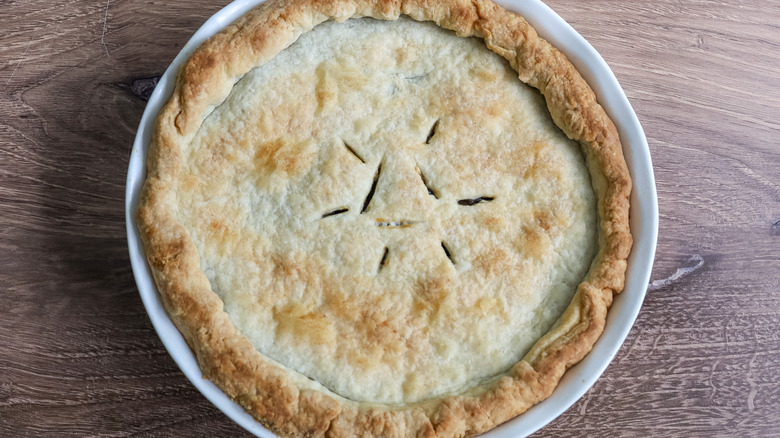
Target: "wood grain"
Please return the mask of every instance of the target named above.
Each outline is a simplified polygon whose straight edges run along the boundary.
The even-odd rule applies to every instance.
[[[0,436],[247,436],[191,387],[165,351],[142,308],[129,265],[122,212],[126,169],[134,133],[154,83],[196,28],[223,5],[211,1],[3,1],[0,15],[0,273]],[[653,157],[661,208],[661,229],[652,287],[630,336],[600,381],[575,405],[536,436],[628,435],[699,436],[780,436],[780,86],[780,2],[551,0],[547,2],[600,50],[617,75],[646,130]],[[680,267],[693,267],[700,267],[665,283]]]

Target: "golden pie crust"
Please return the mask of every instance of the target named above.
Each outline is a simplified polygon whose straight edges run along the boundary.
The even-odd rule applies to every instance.
[[[323,2],[309,0],[271,1],[250,12],[202,45],[179,71],[173,95],[158,117],[148,159],[147,178],[136,217],[150,265],[165,308],[198,358],[203,374],[270,429],[284,436],[469,436],[482,433],[518,415],[550,395],[567,368],[581,360],[601,334],[613,295],[623,290],[627,258],[632,242],[628,221],[630,181],[616,129],[591,90],[566,57],[539,36],[524,19],[488,1],[368,1],[354,0]],[[343,21],[357,16],[396,21],[402,15],[418,21],[430,21],[461,36],[482,38],[489,49],[507,60],[522,82],[541,91],[554,123],[570,138],[579,143],[590,171],[599,223],[597,253],[568,307],[556,323],[509,371],[463,389],[406,398],[345,397],[309,380],[261,353],[236,326],[202,264],[199,240],[179,219],[179,183],[190,176],[182,165],[188,160],[188,147],[210,113],[226,100],[237,81],[256,67],[267,63],[305,33],[326,20]],[[377,220],[377,226],[402,228],[415,225],[395,217]],[[303,325],[303,336],[323,333],[322,325]],[[294,262],[287,259],[283,269],[272,270],[273,275],[289,276]],[[278,147],[267,160],[288,160],[281,164],[293,166]],[[309,312],[286,309],[285,317],[309,317]],[[452,259],[451,249],[442,244],[445,254]],[[363,162],[371,159],[352,151]],[[447,289],[446,283],[431,288]]]

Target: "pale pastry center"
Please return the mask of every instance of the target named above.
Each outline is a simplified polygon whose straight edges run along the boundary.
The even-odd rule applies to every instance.
[[[478,387],[516,364],[561,315],[590,266],[596,249],[597,216],[590,178],[580,150],[555,127],[538,92],[522,84],[504,60],[485,48],[483,40],[460,38],[433,25],[405,19],[390,22],[354,18],[343,23],[325,22],[265,64],[237,81],[228,99],[209,115],[184,153],[183,175],[176,188],[178,220],[187,227],[200,253],[202,267],[236,327],[263,355],[349,399],[361,402],[410,403]]]

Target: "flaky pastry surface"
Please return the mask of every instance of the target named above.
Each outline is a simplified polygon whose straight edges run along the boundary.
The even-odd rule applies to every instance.
[[[267,427],[283,435],[378,436],[458,436],[478,434],[515,416],[550,394],[566,368],[583,358],[600,334],[613,294],[621,291],[631,239],[627,224],[630,181],[615,128],[573,66],[521,18],[487,2],[315,2],[301,0],[266,2],[205,43],[181,69],[173,96],[159,116],[149,155],[147,180],[137,216],[148,259],[167,310],[195,353],[205,374]]]

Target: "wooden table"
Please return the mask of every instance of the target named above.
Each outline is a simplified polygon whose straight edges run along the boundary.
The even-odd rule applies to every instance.
[[[125,175],[134,134],[153,84],[197,27],[224,4],[210,1],[4,1],[0,10],[0,399],[0,436],[123,436],[127,435],[238,436],[247,435],[194,390],[165,351],[142,306],[129,266],[123,217]],[[615,71],[646,130],[653,158],[660,201],[660,235],[652,285],[634,329],[606,373],[578,403],[536,435],[540,436],[625,435],[675,436],[780,435],[780,3],[760,1],[598,1],[552,0],[548,2],[598,49]]]

